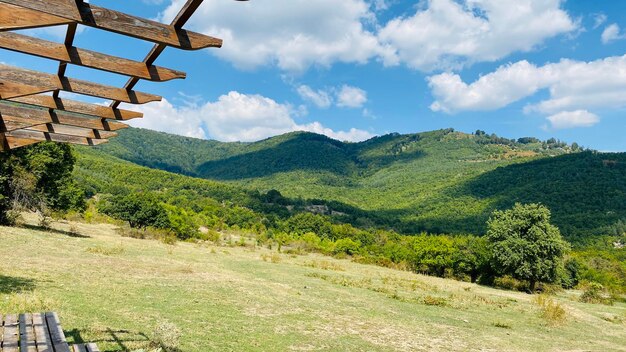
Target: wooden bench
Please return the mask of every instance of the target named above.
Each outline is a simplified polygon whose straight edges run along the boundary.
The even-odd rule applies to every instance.
[[[99,352],[98,347],[94,344],[79,344],[70,346],[67,342],[56,313],[45,313],[10,315],[0,315],[0,352]]]

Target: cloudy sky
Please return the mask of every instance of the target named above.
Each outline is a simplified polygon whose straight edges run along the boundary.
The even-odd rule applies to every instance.
[[[161,94],[165,100],[137,107],[146,115],[132,125],[189,136],[226,141],[253,141],[295,130],[311,131],[342,140],[358,141],[389,132],[409,133],[450,127],[470,133],[478,129],[511,138],[530,136],[545,138],[554,137],[603,151],[626,151],[626,1],[604,0],[255,0],[246,3],[228,0],[205,0],[186,28],[225,39],[223,48],[191,52],[168,49],[156,64],[188,72],[188,79],[159,83],[141,82],[136,89]],[[141,61],[152,44],[84,27],[75,45]],[[90,0],[93,4],[167,22],[174,17],[185,0],[140,0],[134,1]],[[56,63],[0,50],[1,62],[55,73]],[[124,77],[71,66],[67,75],[121,86],[126,81]],[[32,35],[62,41],[63,27],[28,31]]]

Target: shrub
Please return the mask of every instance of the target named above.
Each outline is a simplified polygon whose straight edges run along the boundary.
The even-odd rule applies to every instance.
[[[580,298],[580,301],[586,303],[594,303],[611,305],[614,303],[612,298],[603,285],[595,282],[592,282],[588,284]]]
[[[503,276],[495,278],[493,282],[493,285],[498,288],[517,291],[522,291],[526,290],[527,286],[525,283],[512,277],[508,275]]]
[[[359,249],[361,245],[361,243],[357,241],[353,241],[352,239],[348,238],[345,238],[335,241],[335,244],[334,253],[337,254],[343,253],[348,255],[352,255],[358,252]]]

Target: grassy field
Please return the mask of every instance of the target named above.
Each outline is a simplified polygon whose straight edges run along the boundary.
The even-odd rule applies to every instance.
[[[552,351],[626,351],[626,305],[605,306],[578,302],[574,291],[548,298],[564,307],[565,315],[561,320],[544,318],[535,296],[349,262],[316,255],[290,256],[259,248],[229,247],[183,243],[172,246],[156,241],[119,237],[111,225],[74,224],[81,236],[69,235],[70,224],[54,224],[55,231],[46,232],[27,228],[0,228],[0,313],[51,310],[59,312],[67,337],[74,341],[96,342],[106,351],[150,349],[156,327],[167,322],[180,329],[179,351]]]

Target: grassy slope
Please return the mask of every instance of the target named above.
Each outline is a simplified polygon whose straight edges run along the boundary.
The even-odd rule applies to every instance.
[[[567,309],[567,322],[561,326],[547,327],[530,295],[487,288],[475,285],[309,255],[302,257],[283,256],[279,264],[263,261],[259,256],[270,251],[264,249],[215,247],[182,243],[172,248],[156,241],[122,238],[115,234],[111,225],[78,225],[85,238],[69,237],[61,233],[0,227],[0,256],[5,264],[0,267],[0,312],[18,312],[50,309],[59,312],[67,335],[71,338],[97,342],[107,351],[145,348],[147,339],[157,322],[168,319],[183,331],[181,351],[273,351],[294,350],[357,351],[453,351],[486,350],[527,351],[581,350],[600,351],[626,350],[626,305],[605,306],[579,303],[572,299],[574,292],[563,293],[557,298]],[[305,266],[312,261],[330,261],[346,270],[342,271],[324,270]],[[424,305],[423,298],[428,295],[445,299],[448,305],[444,307]],[[69,224],[55,224],[56,229],[68,230]],[[8,292],[20,287],[24,290],[20,295]],[[494,323],[509,325],[511,329],[494,327]],[[620,317],[621,322],[611,322],[606,319]],[[92,253],[96,248],[107,254]]]

